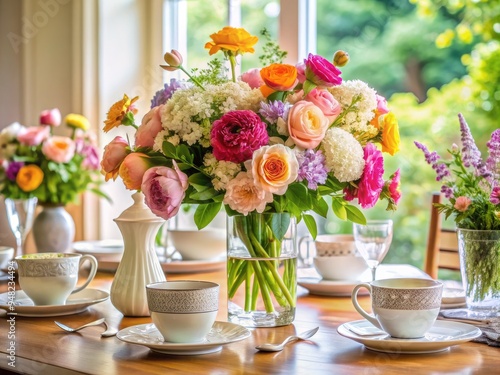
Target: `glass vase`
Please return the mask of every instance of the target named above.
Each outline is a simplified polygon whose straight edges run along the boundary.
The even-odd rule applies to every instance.
[[[294,321],[296,306],[297,272],[296,221],[287,213],[251,213],[246,216],[240,215],[228,217],[227,224],[227,248],[228,254],[227,269],[228,305],[228,321],[248,327],[270,327],[287,325]]]
[[[35,215],[35,211],[37,204],[37,197],[32,198],[24,199],[17,199],[5,198],[5,205],[9,226],[16,240],[16,248],[14,252],[13,258],[24,254],[24,246],[27,235],[32,227]]]
[[[466,296],[467,306],[469,310],[486,315],[500,313],[500,230],[479,230],[457,229],[462,281]]]

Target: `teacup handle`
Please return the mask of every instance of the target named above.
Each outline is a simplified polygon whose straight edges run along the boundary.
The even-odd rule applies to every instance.
[[[303,265],[308,267],[312,265],[312,262],[310,254],[310,243],[313,242],[312,238],[309,234],[308,236],[304,236],[299,239],[298,244],[298,257],[300,261],[301,261]],[[307,247],[306,254],[305,258],[304,256],[303,256],[301,251],[302,243],[305,242]]]
[[[352,297],[351,295],[352,302],[356,310],[367,320],[376,327],[383,330],[383,329],[378,321],[375,316],[368,313],[359,305],[357,298],[358,293],[359,289],[364,288],[366,288],[369,292],[371,298],[372,290],[371,285],[367,283],[362,283],[355,286],[352,292]]]
[[[82,264],[86,261],[84,260],[89,260],[91,267],[88,277],[84,284],[74,289],[71,293],[72,294],[80,291],[87,287],[88,284],[93,280],[95,276],[97,271],[98,265],[97,259],[92,255],[88,254],[84,254],[80,259],[79,264],[79,268],[81,268]]]

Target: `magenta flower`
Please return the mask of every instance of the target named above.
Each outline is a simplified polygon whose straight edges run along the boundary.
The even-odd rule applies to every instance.
[[[376,146],[371,143],[367,143],[364,150],[365,167],[361,178],[359,184],[357,195],[360,204],[364,209],[373,207],[377,201],[383,188],[384,184],[383,175],[384,171],[383,162],[383,157],[381,151],[376,148]]]
[[[145,196],[145,202],[154,214],[166,220],[176,215],[180,207],[186,191],[188,187],[188,178],[186,174],[179,170],[174,160],[172,168],[161,166],[153,167],[147,170],[143,177],[141,189]]]
[[[8,165],[5,172],[7,178],[11,181],[15,181],[18,173],[19,171],[25,164],[24,162],[19,162],[13,161],[8,164]]]
[[[396,205],[398,204],[401,197],[401,193],[399,189],[400,181],[400,170],[398,169],[391,177],[391,179],[388,187],[390,196]]]
[[[59,110],[60,109],[55,108],[54,109],[46,110],[42,111],[40,115],[40,120],[39,120],[41,125],[49,125],[55,127],[60,125],[61,121],[61,114]]]
[[[304,62],[306,66],[305,73],[306,79],[311,82],[315,85],[321,87],[328,87],[342,84],[341,71],[337,68],[329,61],[323,57],[318,55],[309,54],[307,59]]]
[[[213,153],[216,159],[238,163],[251,159],[254,151],[267,144],[269,139],[266,129],[266,125],[257,114],[249,110],[235,110],[227,113],[213,123],[211,134],[211,144],[213,148]]]
[[[500,203],[500,186],[497,186],[493,188],[489,199],[491,203],[495,205],[499,205]]]

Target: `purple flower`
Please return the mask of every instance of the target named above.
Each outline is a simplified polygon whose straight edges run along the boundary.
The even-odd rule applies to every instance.
[[[450,175],[450,172],[446,164],[442,163],[438,163],[440,156],[435,151],[431,153],[426,146],[416,140],[414,143],[417,147],[424,152],[425,159],[427,163],[431,165],[436,172],[437,175],[435,180],[439,181],[446,177]]]
[[[500,186],[499,188],[498,186],[493,188],[489,199],[491,203],[495,205],[499,205],[500,203]]]
[[[87,144],[85,144],[81,152],[82,156],[84,156],[84,159],[82,163],[82,166],[87,169],[95,170],[99,169],[100,165],[99,156],[97,149],[93,145]]]
[[[494,175],[497,180],[500,173],[499,167],[500,169],[500,129],[496,129],[492,134],[490,140],[486,144],[488,148],[489,155],[486,162],[487,167]]]
[[[453,197],[454,197],[454,192],[452,188],[446,185],[443,185],[441,188],[441,193],[443,193],[446,198],[449,199]]]
[[[153,108],[166,103],[171,97],[176,90],[183,87],[182,83],[173,78],[170,80],[170,84],[166,83],[164,84],[164,88],[156,92],[151,102],[151,108]]]
[[[13,161],[9,163],[7,168],[6,171],[6,176],[9,180],[14,181],[15,181],[18,173],[21,168],[22,167],[23,167],[25,163],[23,162],[19,162]]]
[[[261,101],[261,107],[259,112],[269,123],[273,124],[277,123],[278,119],[281,118],[286,121],[290,107],[282,102],[278,100],[274,101],[267,103]]]
[[[298,154],[297,158],[299,162],[299,167],[297,180],[300,181],[306,180],[308,184],[308,188],[316,191],[318,184],[325,184],[327,176],[327,171],[325,167],[325,157],[321,151],[317,151],[316,153],[312,150],[309,149],[305,151]]]
[[[491,173],[486,166],[483,161],[481,157],[481,153],[477,147],[470,131],[470,129],[464,118],[462,114],[459,114],[460,127],[461,133],[461,139],[463,147],[462,150],[462,160],[465,167],[467,168],[471,166],[475,168],[477,176],[481,176],[487,179],[491,177]]]

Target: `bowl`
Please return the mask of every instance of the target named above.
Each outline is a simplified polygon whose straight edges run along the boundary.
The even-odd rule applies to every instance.
[[[13,260],[14,252],[14,248],[6,246],[0,246],[0,270],[5,269],[7,269],[10,261]]]
[[[168,230],[168,236],[173,246],[181,256],[183,260],[208,260],[218,258],[226,253],[226,233],[225,229],[211,229],[195,230],[171,229]]]
[[[351,255],[345,256],[327,256],[323,257],[315,256],[313,259],[314,266],[323,279],[328,280],[358,281],[363,273],[368,269],[368,267],[365,261],[361,256]]]
[[[357,253],[353,235],[328,235],[318,235],[315,240],[316,254],[318,256],[324,257],[327,256],[337,256],[356,255]]]

